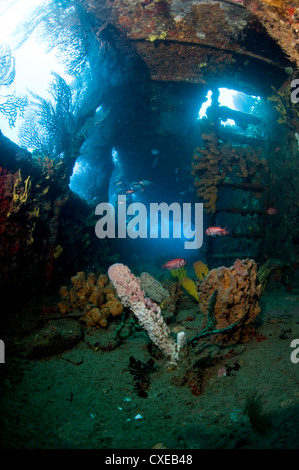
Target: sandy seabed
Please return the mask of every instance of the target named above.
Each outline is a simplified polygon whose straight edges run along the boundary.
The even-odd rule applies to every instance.
[[[84,327],[82,338],[71,348],[60,353],[37,359],[19,354],[20,331],[24,331],[30,336],[39,334],[44,322],[55,324],[61,320],[56,316],[39,318],[32,321],[17,313],[1,328],[9,339],[6,343],[6,364],[0,364],[1,382],[1,449],[260,449],[299,449],[299,363],[291,362],[291,342],[299,336],[299,292],[274,291],[261,297],[261,323],[255,336],[245,344],[225,347],[220,357],[202,373],[198,387],[193,388],[183,378],[186,359],[181,360],[179,371],[169,370],[166,360],[158,354],[151,355],[145,333],[141,331],[115,344],[117,321],[110,323],[107,329],[95,330]],[[144,396],[139,393],[130,370],[130,357],[146,363],[153,358],[154,364],[148,375]],[[189,318],[187,323],[182,322],[189,338],[197,332],[198,305],[187,298],[180,311],[180,319]],[[78,318],[68,318],[69,328],[78,328]],[[248,411],[255,398],[256,407]],[[18,323],[19,331],[14,327]]]

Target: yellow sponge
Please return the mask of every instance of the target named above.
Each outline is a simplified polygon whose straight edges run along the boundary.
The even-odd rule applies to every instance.
[[[170,270],[171,275],[175,278],[177,278],[181,283],[182,279],[186,278],[187,271],[186,268],[182,267],[175,269]]]
[[[201,261],[196,261],[198,262],[194,262],[193,265],[194,271],[198,279],[202,280],[206,277],[209,272],[208,266],[204,263]]]

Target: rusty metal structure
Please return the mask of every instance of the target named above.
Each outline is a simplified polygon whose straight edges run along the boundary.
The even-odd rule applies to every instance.
[[[252,257],[257,260],[279,256],[278,265],[289,266],[299,255],[297,251],[296,206],[288,207],[289,200],[298,200],[299,174],[297,161],[299,128],[298,112],[290,103],[288,87],[299,63],[298,52],[299,1],[264,0],[76,0],[77,4],[94,18],[92,33],[97,36],[96,47],[107,71],[99,77],[99,87],[103,87],[103,104],[108,117],[103,131],[95,126],[86,137],[86,143],[96,142],[92,161],[105,162],[105,186],[99,188],[106,199],[113,166],[111,156],[113,147],[117,149],[130,182],[144,178],[155,179],[155,188],[165,188],[162,200],[184,202],[184,197],[205,203],[205,225],[234,226],[233,238],[206,240],[204,256],[210,267],[233,263],[236,258]],[[0,254],[3,269],[0,281],[4,288],[18,270],[29,282],[25,285],[51,286],[56,274],[68,268],[71,273],[83,262],[94,256],[92,227],[85,224],[89,209],[75,203],[67,185],[70,169],[48,157],[32,162],[30,154],[20,158],[20,149],[0,133],[0,144],[2,157],[0,170],[2,194],[1,230],[4,248]],[[260,95],[273,111],[270,119],[218,106],[218,87],[232,88],[250,95]],[[204,128],[198,124],[198,112],[209,90],[213,90],[213,102]],[[77,217],[72,242],[63,233],[72,229],[63,222],[63,213],[69,214],[74,209]],[[277,230],[275,217],[269,219],[266,209],[277,205],[281,213],[288,214]],[[80,248],[76,260],[67,258],[68,244],[79,242],[84,233],[84,249]],[[233,118],[239,125],[240,133],[219,124],[224,119]],[[183,166],[185,181],[181,186],[175,171]],[[46,265],[44,279],[39,276],[39,265]],[[155,168],[153,150],[159,153],[159,165]],[[259,129],[257,133],[244,131],[248,126]],[[76,22],[69,20],[65,28],[76,27]],[[103,245],[101,259],[109,250]],[[73,160],[80,154],[77,147]],[[25,215],[29,222],[23,225]],[[112,71],[116,80],[111,79]]]
[[[180,155],[186,155],[186,161],[191,165],[190,155],[196,147],[191,172],[199,201],[204,201],[208,224],[230,223],[239,229],[234,233],[238,240],[238,256],[250,256],[257,259],[270,249],[264,247],[266,219],[265,208],[270,202],[269,182],[272,178],[269,159],[273,146],[271,137],[258,135],[254,137],[222,128],[219,124],[222,117],[240,120],[243,128],[267,125],[266,119],[219,107],[217,103],[218,87],[228,87],[250,94],[260,94],[265,100],[276,90],[283,89],[296,73],[296,68],[299,63],[298,46],[299,13],[298,2],[271,0],[81,0],[83,5],[97,18],[99,26],[97,33],[101,41],[106,41],[119,51],[124,66],[135,61],[141,78],[136,80],[134,95],[142,104],[142,111],[131,123],[123,139],[119,139],[118,146],[129,166],[134,158],[133,147],[141,155],[144,148],[158,142],[163,151],[163,162],[161,166],[161,186],[168,183],[162,176],[172,171],[172,165],[179,165]],[[191,124],[190,116],[195,115],[196,100],[201,103],[208,89],[213,90],[214,105],[204,129],[189,130],[187,124]],[[207,242],[206,255],[211,265],[221,262],[233,262],[236,252],[236,246],[230,242],[219,244],[217,239]],[[178,127],[174,123],[183,123]],[[147,122],[142,118],[147,115]]]
[[[272,0],[138,0],[133,2],[129,0],[81,0],[84,6],[98,18],[100,23],[99,34],[106,28],[115,28],[146,65],[153,81],[174,81],[204,84],[221,74],[223,80],[228,76],[230,80],[237,81],[252,74],[253,63],[257,73],[262,73],[264,64],[283,70],[289,60],[299,64],[297,53],[298,45],[299,11],[294,6],[296,2]]]

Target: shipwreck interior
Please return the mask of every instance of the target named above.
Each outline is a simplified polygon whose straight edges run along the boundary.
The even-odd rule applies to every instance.
[[[220,309],[220,274],[226,283],[228,272],[256,279],[256,267],[264,267],[265,283],[255,291],[250,287],[247,319],[231,334],[227,332],[228,344],[240,345],[252,338],[261,341],[266,337],[255,333],[252,325],[260,311],[257,300],[262,288],[268,292],[295,293],[299,287],[299,104],[291,98],[299,67],[299,2],[272,0],[44,0],[20,21],[13,44],[0,44],[0,264],[1,330],[6,332],[5,342],[7,357],[17,354],[20,335],[28,337],[22,345],[24,361],[53,355],[52,346],[35,342],[35,328],[44,328],[44,322],[66,315],[65,321],[74,322],[71,336],[55,343],[55,355],[81,342],[83,333],[78,325],[78,315],[71,310],[75,305],[81,313],[86,300],[85,285],[97,282],[98,289],[107,289],[107,269],[115,263],[126,263],[138,275],[146,270],[171,290],[173,296],[165,316],[171,326],[179,316],[178,299],[187,292],[192,296],[186,302],[198,302],[199,288],[203,308],[208,319],[212,309]],[[185,239],[98,238],[95,233],[97,204],[108,202],[116,209],[119,194],[125,194],[127,203],[141,202],[149,209],[151,203],[203,203],[203,246],[197,250],[184,250]],[[53,69],[46,96],[28,83],[26,96],[10,91],[18,71],[18,52],[34,39],[56,56],[65,73]],[[106,303],[98,297],[88,301],[95,312],[98,301],[106,312],[97,323],[90,310],[84,320],[84,328],[116,332],[117,342],[125,338],[124,308],[114,294]],[[209,270],[215,286],[219,282],[218,297],[211,294],[210,288],[190,282],[180,274],[171,276],[162,266],[169,260],[180,258],[197,264],[196,278],[203,282]],[[202,394],[202,375],[196,368],[206,360],[199,353],[183,379],[176,379],[176,385],[187,384],[193,396]],[[239,314],[234,305],[213,331],[209,319],[203,336],[217,332],[215,343],[220,344],[219,331],[229,329]],[[85,336],[88,353],[113,351],[118,345],[110,339],[96,342]],[[57,445],[72,447],[71,431],[58,429]],[[152,373],[152,364],[143,365],[131,358],[129,369],[132,376],[140,366],[145,375]],[[148,396],[149,382],[146,378],[135,387],[141,400]],[[17,446],[17,435],[10,429],[5,445]],[[25,447],[48,445],[35,437],[31,445],[28,431]],[[10,6],[6,0],[0,8],[0,24]],[[223,236],[211,236],[208,227],[224,230]],[[202,336],[195,335],[188,342],[196,348]],[[44,334],[43,338],[58,334],[55,325]],[[128,332],[141,331],[129,322]],[[112,447],[112,443],[103,436],[103,446]],[[209,355],[208,366],[219,364]],[[185,447],[179,439],[171,445]],[[170,286],[175,276],[180,285]],[[190,312],[185,324],[193,320]],[[17,137],[9,134],[17,128]],[[77,448],[87,444],[77,441]]]
[[[283,12],[272,2],[248,2],[220,1],[211,2],[145,1],[133,5],[129,2],[88,2],[80,1],[56,15],[65,34],[70,24],[69,43],[61,53],[66,64],[78,72],[72,90],[55,74],[52,90],[56,102],[48,129],[40,129],[40,136],[33,135],[32,129],[36,124],[32,115],[42,103],[32,107],[20,129],[20,146],[1,134],[1,239],[1,285],[5,290],[14,286],[38,292],[57,287],[63,277],[88,266],[108,267],[114,252],[125,254],[131,250],[130,242],[99,240],[94,237],[95,218],[91,216],[98,202],[111,200],[116,192],[115,182],[123,178],[128,181],[144,179],[155,182],[151,190],[139,196],[140,202],[204,202],[205,226],[225,224],[230,227],[232,237],[223,240],[211,238],[204,244],[201,254],[211,267],[227,265],[237,258],[251,257],[259,261],[274,259],[278,269],[286,270],[288,278],[296,272],[298,234],[295,223],[297,208],[296,160],[298,143],[296,139],[297,109],[290,101],[290,82],[296,75],[296,62],[284,43],[269,27],[270,18],[292,24],[295,20],[292,10]],[[44,41],[51,41],[58,30],[47,31],[46,16],[36,21],[35,28],[42,31]],[[220,104],[220,89],[235,92],[229,106]],[[266,211],[269,206],[276,206],[280,216],[270,218]],[[134,250],[141,255],[146,247],[141,241],[135,241]],[[200,116],[201,107],[209,98],[211,102],[204,115]],[[264,22],[263,12],[266,8],[272,13]],[[182,249],[177,243],[170,252]]]

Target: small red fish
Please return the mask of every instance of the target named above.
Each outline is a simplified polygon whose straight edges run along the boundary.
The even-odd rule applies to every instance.
[[[291,7],[287,9],[287,11],[292,18],[295,14],[296,12],[296,11],[294,7]]]
[[[229,234],[229,230],[227,230],[227,227],[223,228],[216,226],[218,227],[210,227],[206,229],[205,234],[209,236],[215,237],[216,236],[224,236]]]
[[[129,189],[124,192],[127,194],[131,194],[135,193],[135,190],[133,189]]]
[[[181,258],[177,258],[167,262],[166,264],[162,266],[162,270],[164,268],[171,270],[172,269],[177,269],[181,267],[186,265],[187,261],[187,260]]]
[[[279,212],[278,209],[275,208],[275,207],[271,207],[266,210],[267,214],[272,215],[274,215],[278,213]]]

